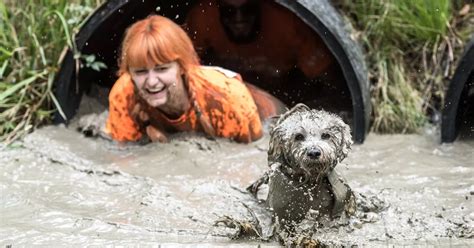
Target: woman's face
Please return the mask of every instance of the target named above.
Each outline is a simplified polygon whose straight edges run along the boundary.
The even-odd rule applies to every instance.
[[[136,86],[139,94],[150,106],[158,108],[167,104],[179,93],[178,90],[183,88],[180,65],[175,61],[172,62],[143,68],[131,67],[129,69],[132,79]]]

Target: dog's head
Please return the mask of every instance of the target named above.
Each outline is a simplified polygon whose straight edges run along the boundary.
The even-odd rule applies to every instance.
[[[320,110],[312,110],[303,104],[298,104],[287,112],[281,115],[272,128],[270,132],[270,141],[268,155],[269,164],[278,162],[285,166],[289,166],[289,171],[302,172],[307,175],[309,174],[314,176],[328,173],[341,161],[347,156],[352,144],[352,140],[349,126],[343,122],[341,118],[336,115]]]

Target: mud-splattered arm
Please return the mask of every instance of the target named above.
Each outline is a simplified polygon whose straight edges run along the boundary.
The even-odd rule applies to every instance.
[[[111,136],[114,140],[123,142],[126,141],[137,141],[143,137],[138,124],[132,116],[131,112],[136,104],[134,100],[134,88],[132,80],[128,74],[123,74],[117,81],[112,88],[109,97],[109,116],[108,116],[105,128],[107,134]]]

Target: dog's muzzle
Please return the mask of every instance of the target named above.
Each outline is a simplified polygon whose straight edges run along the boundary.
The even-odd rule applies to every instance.
[[[306,154],[309,158],[313,160],[318,159],[321,155],[321,150],[317,148],[312,148],[308,150]]]

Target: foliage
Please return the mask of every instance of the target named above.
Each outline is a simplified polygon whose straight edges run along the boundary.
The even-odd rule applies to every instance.
[[[19,0],[11,1],[7,0],[0,2],[0,140],[9,142],[21,136],[42,124],[49,122],[52,114],[59,107],[52,92],[53,82],[60,65],[60,58],[64,51],[65,46],[73,48],[74,44],[72,36],[87,17],[101,1],[97,0]],[[86,61],[90,65],[100,69],[101,65],[94,62],[95,57]]]
[[[472,10],[465,13],[459,13],[460,9],[467,6],[463,1],[441,0],[363,0],[353,1],[337,1],[345,14],[359,31],[355,34],[364,46],[368,59],[369,75],[372,86],[371,98],[373,107],[373,119],[372,130],[377,132],[390,133],[406,133],[415,132],[426,123],[429,117],[436,122],[443,103],[446,85],[453,73],[468,33],[473,33],[472,25],[465,24],[472,21]]]

